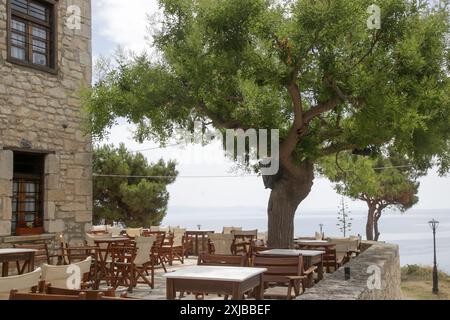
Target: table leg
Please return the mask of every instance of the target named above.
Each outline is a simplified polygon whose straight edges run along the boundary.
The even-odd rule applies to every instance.
[[[167,279],[166,282],[166,296],[167,300],[175,300],[176,295],[174,281],[173,279]]]
[[[198,236],[196,233],[195,238],[195,245],[196,243],[195,248],[195,255],[197,256],[199,255],[199,251],[198,244],[199,244],[198,240]]]
[[[242,295],[240,283],[233,283],[232,292],[232,300],[242,300]]]
[[[202,240],[201,238],[202,244],[202,253],[206,252],[205,251],[205,242],[206,236],[204,235],[202,235]]]
[[[312,258],[308,256],[309,257],[303,257],[305,258],[304,260],[305,266],[305,270],[308,270],[312,265]],[[307,282],[307,288],[311,288],[313,285],[313,277],[308,277]]]
[[[4,261],[2,264],[2,277],[7,277],[9,272],[9,263],[8,261]]]
[[[35,254],[33,251],[30,255],[29,259],[28,268],[28,273],[33,272],[34,270],[34,262]]]
[[[259,277],[259,281],[260,285],[254,289],[255,293],[255,299],[258,300],[264,300],[264,289],[263,276],[262,273]]]
[[[324,276],[323,267],[323,257],[322,255],[319,263],[318,266],[318,277],[319,281],[323,280]]]

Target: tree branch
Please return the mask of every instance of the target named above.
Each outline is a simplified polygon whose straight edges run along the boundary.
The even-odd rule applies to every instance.
[[[241,122],[237,120],[233,120],[225,121],[219,118],[215,113],[208,109],[204,102],[202,101],[197,104],[196,109],[201,113],[209,118],[216,127],[222,127],[226,129],[240,129],[247,130],[248,128],[241,123]]]
[[[301,128],[303,124],[303,107],[301,99],[301,94],[298,85],[293,82],[291,84],[287,86],[288,91],[291,97],[293,104],[294,122],[294,126],[297,130]]]
[[[318,152],[323,156],[331,155],[340,151],[348,150],[352,150],[358,147],[356,146],[358,145],[347,143],[336,143],[322,149]]]
[[[333,99],[328,101],[317,106],[312,108],[304,113],[303,120],[306,123],[308,123],[316,117],[317,117],[324,113],[332,110],[341,103],[341,99],[339,98],[335,98]]]

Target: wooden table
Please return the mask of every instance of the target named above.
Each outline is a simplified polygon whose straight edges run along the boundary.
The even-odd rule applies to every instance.
[[[323,273],[323,257],[324,251],[316,250],[302,250],[280,249],[270,249],[272,250],[263,251],[258,254],[262,255],[266,255],[289,256],[298,256],[302,255],[303,257],[305,271],[306,270],[313,266],[318,266],[318,277],[319,281],[323,279],[324,274]],[[308,282],[308,288],[313,287],[313,282],[311,278]]]
[[[34,271],[34,261],[35,253],[38,251],[34,249],[17,249],[0,249],[0,261],[2,264],[2,277],[7,277],[9,272],[9,262],[16,262],[18,267],[18,273],[23,275],[26,266],[28,273]],[[20,269],[19,264],[20,261],[24,261],[24,265]]]
[[[199,237],[201,237],[202,248],[202,252],[206,252],[205,244],[207,243],[207,238],[208,234],[212,233],[216,233],[214,231],[202,230],[192,230],[190,231],[186,231],[186,237],[189,238],[189,237],[193,237],[195,242],[193,254],[196,256],[200,255],[199,254]]]
[[[253,289],[255,290],[255,298],[258,300],[263,300],[264,289],[263,282],[263,273],[268,270],[263,268],[229,267],[225,266],[197,266],[183,269],[171,273],[165,274],[166,281],[166,285],[167,300],[174,300],[176,296],[176,291],[187,292],[193,292],[228,295],[234,300],[241,300],[244,294]]]

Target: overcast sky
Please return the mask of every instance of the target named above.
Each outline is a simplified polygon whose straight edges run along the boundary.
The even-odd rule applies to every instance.
[[[217,145],[212,145],[204,148],[198,147],[156,149],[143,152],[152,162],[160,158],[177,160],[179,164],[180,177],[169,189],[171,195],[170,206],[207,206],[214,207],[241,206],[266,207],[270,191],[264,189],[261,178],[252,176],[236,177],[236,173],[230,171],[232,164],[221,155],[221,148]],[[147,31],[147,15],[154,15],[157,11],[156,0],[133,0],[130,6],[130,1],[116,0],[96,0],[92,2],[93,10],[93,43],[94,59],[101,55],[106,56],[112,55],[118,46],[135,51],[148,50]],[[439,178],[435,172],[431,172],[428,176],[421,180],[420,201],[416,208],[423,209],[450,209],[450,178]],[[324,179],[316,178],[311,194],[301,205],[300,210],[306,210],[337,209],[339,197],[335,192],[328,181]],[[140,145],[131,138],[131,127],[124,123],[113,128],[107,142],[117,144],[124,142],[129,150],[140,150],[159,146],[150,142]],[[365,209],[364,203],[353,201],[350,205],[351,209]],[[189,176],[206,176],[203,178],[189,178]]]

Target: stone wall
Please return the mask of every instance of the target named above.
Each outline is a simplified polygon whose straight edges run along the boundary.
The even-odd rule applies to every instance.
[[[297,300],[397,300],[402,299],[401,284],[401,276],[399,250],[397,245],[381,243],[367,243],[363,246],[371,245],[365,251],[335,272],[326,276],[326,278],[300,296]],[[345,276],[344,267],[349,267],[351,272],[351,276],[350,280],[345,280]]]
[[[68,241],[74,243],[84,238],[84,233],[92,224],[92,167],[91,160],[92,152],[91,139],[83,129],[83,117],[80,100],[80,89],[91,84],[91,0],[60,0],[56,2],[58,10],[57,33],[57,73],[54,74],[7,62],[7,13],[6,8],[7,0],[0,0],[0,244],[11,235],[12,152],[4,149],[23,148],[25,143],[30,150],[38,150],[48,152],[45,161],[44,225],[46,233],[64,233]],[[67,9],[71,4],[81,8],[81,29],[70,28],[65,25],[68,17]]]

